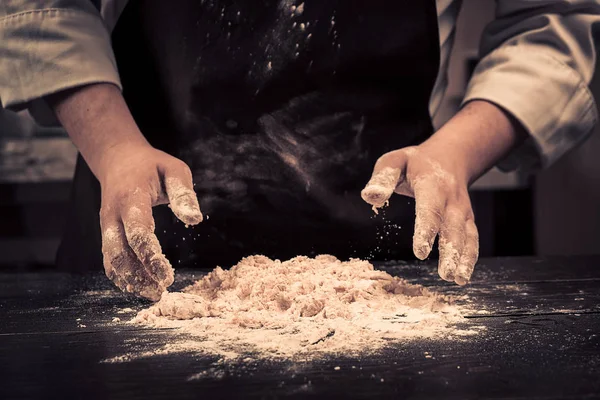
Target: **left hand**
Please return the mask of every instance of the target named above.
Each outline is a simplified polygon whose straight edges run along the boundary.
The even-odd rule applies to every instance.
[[[478,257],[479,243],[478,234],[468,192],[468,179],[459,166],[434,154],[426,148],[416,146],[385,153],[376,163],[372,178],[362,192],[363,200],[377,208],[384,206],[393,192],[415,198],[416,202],[416,216],[413,243],[414,254],[421,260],[427,259],[435,239],[439,233],[439,252],[440,256],[438,272],[442,279],[462,285],[468,284]]]
[[[527,133],[524,127],[506,111],[493,103],[482,100],[475,100],[468,103],[449,121],[421,145],[393,151],[383,155],[377,162],[371,179],[361,194],[364,200],[376,208],[383,206],[394,192],[416,198],[416,216],[413,249],[418,259],[426,259],[430,252],[435,238],[439,233],[439,274],[443,279],[463,285],[469,282],[478,258],[479,246],[478,234],[467,189],[469,185],[509,153],[509,151],[525,141]]]

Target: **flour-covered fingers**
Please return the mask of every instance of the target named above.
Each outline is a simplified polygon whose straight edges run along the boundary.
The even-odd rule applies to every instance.
[[[375,164],[374,170],[371,178],[361,193],[362,200],[373,206],[374,210],[382,207],[387,203],[401,181],[404,174],[407,160],[407,156],[404,150],[397,150],[383,155]]]
[[[148,272],[150,276],[157,280],[159,284],[165,288],[171,285],[174,280],[174,272],[172,266],[163,254],[160,244],[154,232],[155,227],[150,200],[148,196],[142,195],[130,197],[121,205],[121,218],[123,223],[128,244]]]
[[[445,212],[442,226],[440,231],[439,246],[439,258],[438,271],[441,278],[450,282],[454,282],[457,276],[457,272],[460,262],[460,258],[464,248],[465,242],[465,232],[464,228],[466,219],[466,214],[459,209],[452,207],[448,207]]]
[[[112,261],[117,258],[119,254],[118,248],[121,247],[118,241],[122,240],[121,236],[118,231],[118,227],[120,226],[120,217],[112,210],[110,206],[103,206],[100,212],[100,222],[102,237],[102,247],[103,263],[106,276],[122,290],[126,291],[126,285],[122,278],[119,275],[115,267],[120,265],[119,260]]]
[[[465,230],[465,244],[460,259],[455,278],[456,283],[460,285],[465,285],[469,282],[474,270],[479,254],[479,237],[476,225],[472,217],[471,217],[466,221]]]
[[[107,277],[113,281],[121,290],[143,296],[152,300],[158,300],[165,288],[160,285],[156,280],[151,277],[129,246],[127,240],[123,226],[116,216],[103,218],[102,227],[102,249],[104,266]]]
[[[435,178],[423,178],[414,184],[415,203],[416,211],[415,226],[413,240],[413,251],[416,257],[422,260],[426,259],[430,254],[435,238],[439,231],[442,221],[443,211],[446,201],[446,193],[442,191]]]
[[[103,254],[103,263],[105,271],[105,275],[119,288],[123,291],[127,291],[127,286],[126,282],[122,279],[116,268],[119,268],[121,264],[121,259],[120,261],[121,254],[113,249],[107,249],[103,244],[102,256]],[[103,242],[111,240],[110,238],[114,236],[114,231],[111,229],[106,230],[108,231],[102,233],[103,238]]]
[[[199,205],[196,193],[193,188],[192,174],[187,165],[181,161],[172,161],[170,165],[163,168],[162,173],[170,208],[177,218],[187,225],[195,225],[203,221],[203,217]]]

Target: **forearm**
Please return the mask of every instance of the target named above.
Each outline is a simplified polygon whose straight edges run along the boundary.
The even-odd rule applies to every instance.
[[[97,178],[101,176],[105,167],[103,163],[104,156],[110,151],[121,145],[136,145],[149,146],[132,117],[119,89],[111,84],[95,84],[64,91],[55,95],[49,96],[48,100],[55,112],[57,117]]]
[[[103,262],[107,276],[121,289],[154,300],[160,299],[162,293],[174,282],[174,272],[169,262],[163,254],[158,240],[154,233],[155,227],[151,208],[161,204],[168,204],[174,215],[187,225],[197,225],[203,218],[194,189],[191,171],[184,162],[150,146],[139,130],[118,88],[108,83],[82,87],[52,96],[48,100],[62,124],[100,182],[101,192],[100,226],[102,233]]]
[[[497,0],[496,17],[483,34],[480,47],[480,60],[471,78],[463,101],[484,100],[500,106],[518,120],[528,133],[526,144],[513,151],[499,164],[502,169],[512,170],[518,168],[526,170],[549,166],[569,150],[587,138],[592,131],[598,117],[592,94],[588,87],[595,69],[597,35],[600,24],[600,2],[595,0],[528,1]]]
[[[524,141],[527,135],[522,126],[505,111],[491,103],[484,101],[472,101],[465,105],[457,114],[429,139],[419,147],[424,150],[430,155],[439,160],[444,160],[444,164],[459,174],[470,184],[498,162],[512,149]]]

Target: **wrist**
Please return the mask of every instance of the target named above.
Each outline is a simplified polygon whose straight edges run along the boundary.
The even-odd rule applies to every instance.
[[[527,136],[525,129],[508,113],[501,108],[489,102],[476,100],[468,103],[449,121],[429,139],[419,146],[424,151],[439,159],[441,163],[446,165],[460,179],[464,179],[469,185],[508,154],[510,150],[522,142]]]
[[[120,157],[137,150],[150,146],[140,131],[132,117],[119,89],[111,84],[92,84],[71,89],[52,96],[48,99],[58,118],[96,177],[100,180],[111,167],[111,163],[120,161]]]
[[[101,184],[107,181],[107,177],[116,169],[119,170],[121,166],[130,164],[132,157],[153,148],[147,141],[130,140],[126,140],[116,141],[106,145],[105,147],[94,152],[89,159],[84,156],[92,171]]]
[[[417,147],[419,154],[437,161],[445,171],[449,173],[458,181],[468,185],[472,177],[472,167],[468,164],[469,157],[465,148],[458,143],[452,140],[452,136],[446,135],[441,130],[436,133],[437,137],[434,136]]]

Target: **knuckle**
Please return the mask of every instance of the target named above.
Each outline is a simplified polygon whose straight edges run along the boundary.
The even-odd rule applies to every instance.
[[[177,158],[172,158],[168,164],[167,167],[167,171],[174,173],[178,175],[191,176],[191,171],[188,165],[183,161]]]
[[[438,225],[444,218],[444,217],[441,211],[438,207],[426,205],[422,205],[424,206],[418,207],[416,222],[420,225],[427,225],[425,226],[434,225]]]
[[[115,196],[116,201],[115,202],[118,206],[120,210],[126,210],[138,205],[143,198],[143,194],[148,193],[148,190],[143,189],[147,185],[139,185],[134,190],[122,189],[124,190],[119,190]]]
[[[475,254],[468,254],[470,255],[463,256],[461,260],[461,265],[466,268],[470,270],[473,269],[478,259],[477,255]]]
[[[394,165],[401,161],[406,156],[408,151],[411,148],[404,148],[395,150],[385,153],[378,158],[375,164],[376,167],[382,167],[390,164]]]
[[[104,198],[105,202],[113,207],[117,207],[125,200],[130,198],[141,189],[132,189],[132,182],[122,182],[122,184],[112,186]],[[137,181],[136,187],[138,188],[144,185],[138,185],[143,182]]]
[[[479,242],[479,234],[478,230],[474,224],[473,224],[471,229],[468,229],[467,231],[468,233],[476,243],[477,245]]]
[[[101,222],[107,220],[111,217],[113,213],[113,209],[112,205],[108,204],[104,201],[103,200],[101,208],[99,213]]]
[[[449,201],[448,191],[444,188],[444,184],[440,183],[439,179],[433,176],[420,176],[416,178],[409,178],[412,187],[415,194],[417,205],[428,206],[438,208],[443,208]]]
[[[470,197],[468,191],[466,187],[454,185],[449,192],[449,203],[454,205],[455,207],[460,208],[464,210],[471,210],[471,202]]]
[[[457,224],[461,224],[461,227],[464,226],[464,222],[467,220],[468,212],[462,207],[454,205],[451,205],[446,207],[444,214],[444,222],[448,224],[456,225]]]
[[[472,206],[469,197],[468,199],[468,196],[466,200],[459,203],[458,206],[460,208],[466,219],[470,220],[474,220],[474,215]]]
[[[376,162],[376,165],[380,165],[385,162],[388,161],[396,155],[399,150],[394,150],[396,151],[392,151],[385,153],[378,158]]]
[[[141,229],[134,229],[136,228],[132,229],[128,235],[128,239],[129,243],[134,249],[138,249],[143,248],[147,241],[147,237],[148,235]]]
[[[127,238],[138,238],[147,237],[151,235],[155,228],[155,224],[153,218],[150,216],[143,215],[134,211],[128,214],[125,220],[126,234]]]
[[[140,231],[141,232],[154,231],[155,225],[151,209],[144,206],[130,205],[124,208],[121,213],[128,237],[131,233]]]
[[[479,233],[476,225],[472,219],[470,219],[469,221],[468,219],[465,229],[466,233],[468,237],[478,243],[479,237]]]
[[[122,215],[124,210],[130,207],[133,202],[133,196],[131,191],[120,190],[114,194],[113,193],[111,208],[114,214]]]

